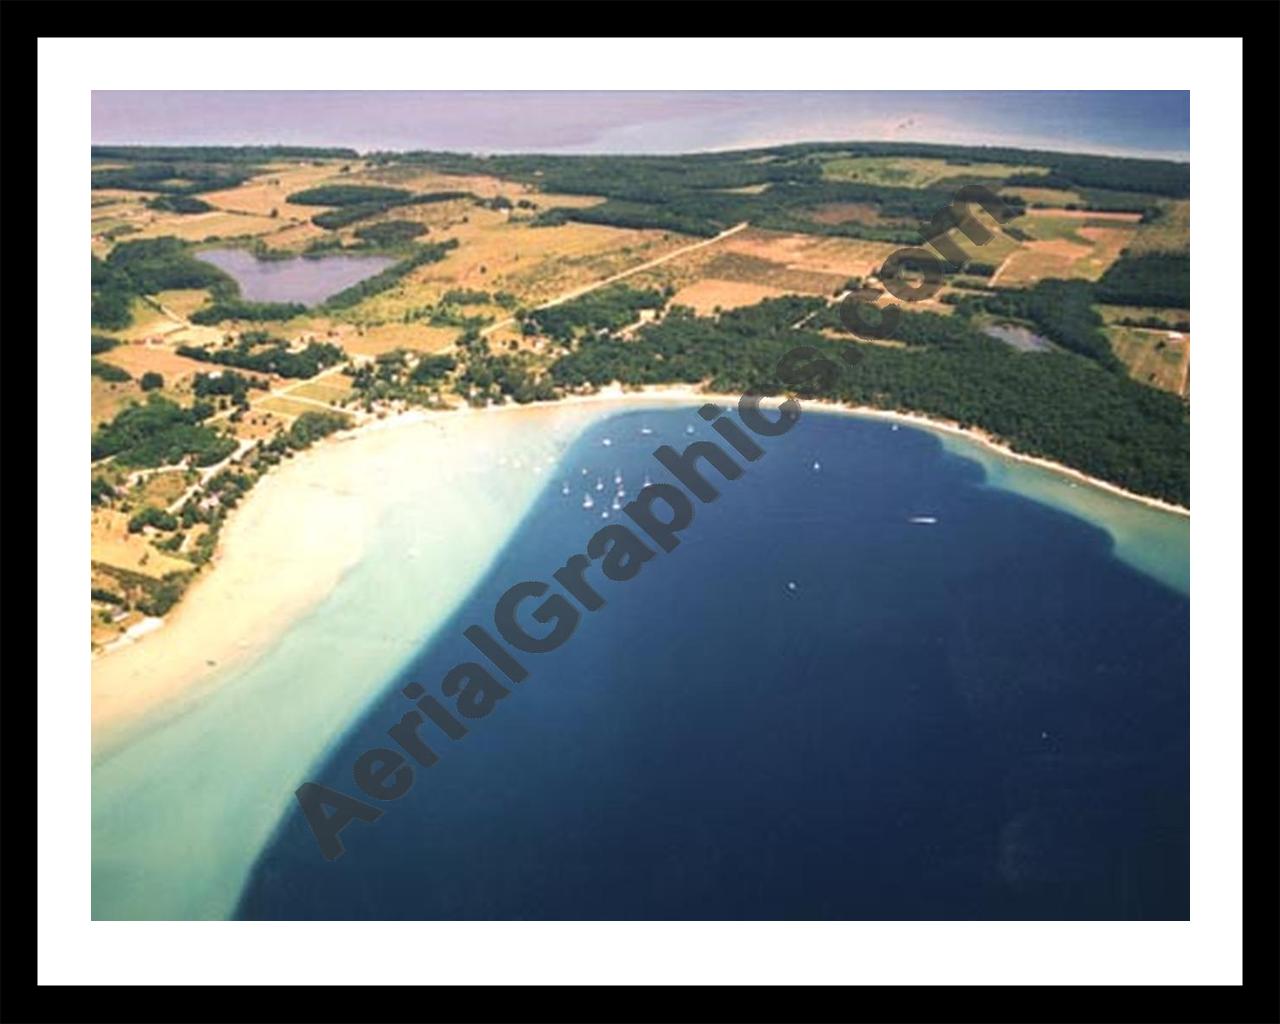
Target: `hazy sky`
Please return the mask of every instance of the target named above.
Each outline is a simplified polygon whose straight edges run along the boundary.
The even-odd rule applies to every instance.
[[[686,152],[813,140],[896,140],[1002,145],[1187,159],[1189,154],[1189,92],[293,92],[217,91],[97,92],[93,93],[93,142],[107,144],[260,144],[335,145],[362,149],[427,149],[475,152]]]

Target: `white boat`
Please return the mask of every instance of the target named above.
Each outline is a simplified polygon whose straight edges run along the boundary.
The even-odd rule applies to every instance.
[[[643,482],[642,487],[646,487],[650,486],[652,482],[648,474],[646,472]]]
[[[652,429],[647,427],[642,427],[640,431],[641,434],[647,436],[653,433]]]
[[[566,481],[562,486],[561,492],[563,495],[567,495],[570,493],[570,489],[569,485]]]
[[[602,441],[602,445],[606,447],[611,446],[612,442],[610,438],[603,438]]]
[[[621,505],[617,497],[615,497],[611,505],[611,510],[617,511],[621,509]]]
[[[615,470],[614,479],[615,485],[621,485],[623,481],[622,473],[618,470]]]
[[[909,518],[908,522],[913,524],[926,525],[936,524],[938,521],[936,517],[930,516],[914,516]]]
[[[591,509],[594,505],[594,501],[590,494],[586,494],[583,499],[582,508],[585,509]]]
[[[601,518],[605,519],[609,519],[609,515],[608,511],[602,511],[601,514]]]
[[[819,461],[815,460],[812,465],[812,469],[816,472],[821,470],[821,465]]]
[[[598,492],[603,491],[604,487],[603,479],[597,478],[595,486],[595,490]]]
[[[694,433],[694,427],[691,425],[687,425],[685,432],[686,434],[691,435]]]

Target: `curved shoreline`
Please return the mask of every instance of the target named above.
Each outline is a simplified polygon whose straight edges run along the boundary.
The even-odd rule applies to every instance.
[[[740,396],[708,392],[686,385],[650,387],[627,392],[617,386],[554,401],[492,407],[483,410],[411,411],[336,434],[265,476],[229,519],[214,559],[160,628],[92,656],[93,728],[95,749],[120,740],[152,714],[181,698],[197,696],[232,670],[260,657],[286,629],[318,606],[363,554],[366,538],[387,505],[376,489],[356,488],[361,479],[404,470],[400,447],[415,427],[439,433],[445,451],[458,458],[467,445],[493,445],[515,416],[560,418],[576,427],[585,426],[584,406],[604,415],[629,406],[674,403],[694,405],[709,401],[736,404]],[[894,422],[962,439],[1011,461],[1033,466],[1164,513],[1189,517],[1189,509],[1129,491],[1048,459],[1018,453],[985,433],[917,414],[806,399],[803,404],[822,412]]]

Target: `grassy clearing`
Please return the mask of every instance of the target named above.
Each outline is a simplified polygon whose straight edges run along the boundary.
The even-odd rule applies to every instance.
[[[320,407],[312,402],[294,401],[284,397],[272,396],[253,403],[253,410],[264,410],[282,417],[295,418],[307,412],[315,412],[322,411]]]
[[[91,555],[93,562],[126,570],[158,579],[170,572],[192,570],[191,563],[155,549],[142,533],[131,534],[128,530],[129,514],[113,510],[94,510],[91,519]]]
[[[1153,222],[1140,225],[1136,235],[1129,247],[1134,254],[1157,252],[1187,253],[1190,246],[1190,214],[1189,201],[1172,201],[1162,204],[1161,215]]]
[[[1105,329],[1113,350],[1126,366],[1134,379],[1166,391],[1186,396],[1187,366],[1190,349],[1190,334],[1116,326],[1110,326]]]
[[[754,305],[762,300],[787,294],[784,290],[766,285],[710,278],[706,278],[679,290],[671,300],[672,304],[691,307],[701,315],[706,315],[719,311]]]
[[[920,188],[962,177],[1004,178],[1016,173],[1043,173],[1047,168],[982,162],[967,164],[955,164],[935,158],[879,157],[844,157],[824,162],[822,169],[824,178],[831,180],[854,181],[868,184]]]
[[[146,478],[135,488],[130,497],[136,508],[152,506],[165,509],[184,493],[190,485],[187,472],[175,470],[154,474]]]
[[[1190,311],[1167,308],[1126,306],[1120,305],[1098,305],[1097,308],[1106,324],[1111,325],[1123,320],[1141,321],[1158,320],[1170,330],[1181,330],[1180,325],[1190,323]]]

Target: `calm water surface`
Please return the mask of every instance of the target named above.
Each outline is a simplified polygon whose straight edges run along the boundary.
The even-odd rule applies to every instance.
[[[285,260],[260,260],[244,249],[213,249],[198,252],[196,257],[222,269],[237,281],[243,298],[252,301],[275,302],[296,302],[311,306],[385,269],[395,261],[391,258],[372,255],[330,255],[318,258],[297,258]]]
[[[343,834],[346,856],[326,863],[300,813],[291,805],[242,890],[237,916],[254,919],[701,919],[1180,919],[1188,916],[1188,596],[1174,585],[1186,571],[1142,572],[1143,557],[1122,561],[1107,530],[990,481],[981,464],[920,430],[807,412],[790,434],[765,441],[766,455],[697,512],[676,550],[657,554],[626,584],[587,574],[607,601],[554,653],[521,656],[531,675],[460,741],[435,740],[440,759],[373,824],[354,823]],[[430,637],[317,764],[296,766],[303,777],[355,794],[351,767],[411,706],[398,690],[413,681],[437,694],[445,671],[477,653],[460,635],[473,622],[491,628],[495,599],[517,580],[545,580],[603,524],[619,485],[634,496],[646,476],[668,481],[651,450],[716,436],[690,409],[628,412],[595,423],[564,455],[519,529],[447,625]],[[327,619],[295,629],[340,657],[368,643],[369,622]],[[1187,559],[1156,526],[1149,562]],[[389,581],[414,537],[382,545]],[[1131,522],[1125,543],[1141,548],[1145,532]],[[287,709],[271,727],[288,736]],[[237,766],[208,765],[212,778]]]

